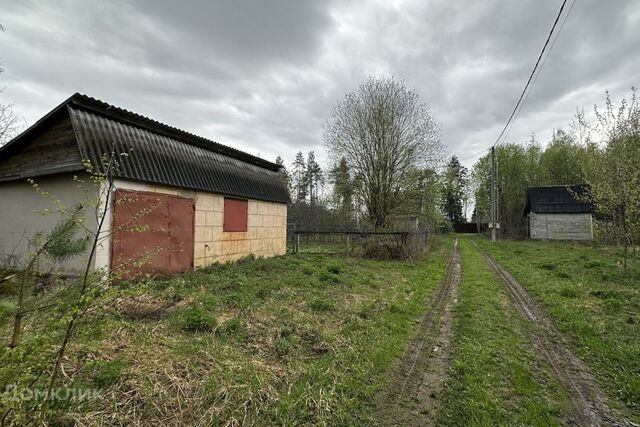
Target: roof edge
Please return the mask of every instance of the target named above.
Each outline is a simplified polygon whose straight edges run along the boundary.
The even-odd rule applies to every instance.
[[[40,130],[41,127],[51,120],[55,118],[62,112],[67,112],[67,106],[76,94],[74,94],[55,107],[45,115],[39,119],[33,124],[12,139],[4,145],[0,147],[0,156],[18,146],[22,140],[28,137],[32,134]]]

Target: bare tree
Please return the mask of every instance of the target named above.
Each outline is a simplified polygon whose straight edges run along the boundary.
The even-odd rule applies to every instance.
[[[0,147],[17,135],[22,127],[23,123],[20,117],[14,113],[12,104],[0,104]]]
[[[0,147],[13,138],[23,128],[23,121],[20,116],[16,115],[13,109],[13,105],[0,103]],[[5,27],[0,24],[0,32],[5,32]],[[4,70],[0,65],[0,75]],[[4,88],[0,89],[0,93],[4,92]]]
[[[334,108],[325,128],[323,137],[326,147],[335,159],[344,158],[350,167],[362,180],[361,196],[364,202],[369,219],[375,228],[386,228],[396,207],[400,205],[410,172],[416,167],[429,166],[442,159],[443,150],[440,141],[440,128],[429,108],[420,98],[418,94],[403,83],[390,78],[370,78],[355,91],[347,94]]]

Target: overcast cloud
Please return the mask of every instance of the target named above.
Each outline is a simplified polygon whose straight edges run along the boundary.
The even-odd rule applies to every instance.
[[[326,160],[321,141],[322,127],[334,103],[369,76],[391,75],[417,90],[443,126],[443,142],[452,153],[464,158],[489,146],[498,135],[524,85],[560,5],[561,0],[493,1],[398,0],[325,2],[292,0],[248,1],[54,1],[0,0],[0,21],[7,31],[0,34],[0,60],[5,71],[0,76],[0,103],[12,102],[29,125],[76,91],[272,160],[279,154],[290,163],[297,150],[314,150]],[[544,142],[554,128],[565,127],[578,107],[590,111],[595,103],[601,104],[606,89],[616,98],[627,95],[631,86],[640,84],[640,2],[578,0],[508,140],[524,143],[533,131]]]

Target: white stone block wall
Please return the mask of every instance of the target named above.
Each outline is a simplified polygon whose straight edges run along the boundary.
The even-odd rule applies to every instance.
[[[287,205],[283,203],[276,203],[248,199],[248,220],[246,232],[223,232],[224,210],[224,195],[174,188],[123,180],[116,180],[114,184],[116,188],[138,191],[154,192],[181,196],[194,199],[195,203],[194,267],[203,267],[218,262],[232,261],[252,254],[258,257],[268,257],[285,254],[286,250]],[[110,239],[104,239],[96,255],[96,267],[109,266],[110,260]],[[110,216],[105,223],[111,224]],[[105,234],[110,232],[106,229]]]

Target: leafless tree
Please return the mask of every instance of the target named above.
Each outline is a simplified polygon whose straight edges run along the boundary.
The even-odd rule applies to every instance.
[[[6,104],[0,103],[0,147],[13,138],[23,128],[23,120],[14,112],[12,104]],[[0,32],[5,32],[5,27],[0,24]],[[0,67],[0,75],[4,70],[1,65]],[[1,94],[5,89],[0,89]]]
[[[13,106],[10,104],[0,104],[0,147],[17,135],[23,125],[23,121],[13,110]]]
[[[363,183],[361,193],[369,219],[376,229],[387,227],[396,207],[400,205],[410,172],[417,167],[433,166],[435,162],[442,160],[444,151],[440,143],[440,127],[429,108],[420,98],[418,94],[403,83],[392,78],[370,78],[355,91],[347,94],[334,108],[325,128],[323,138],[329,153],[336,158],[344,158],[354,172],[362,177]]]

